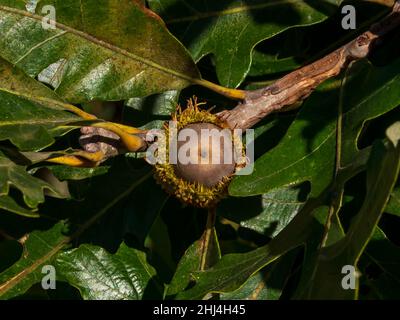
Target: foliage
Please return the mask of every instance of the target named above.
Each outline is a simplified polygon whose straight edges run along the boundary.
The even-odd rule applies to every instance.
[[[342,1],[176,0],[76,0],[64,1],[42,0],[0,0],[0,299],[58,298],[75,299],[260,299],[387,299],[400,297],[399,246],[400,187],[398,178],[400,166],[400,40],[398,32],[393,32],[368,60],[351,64],[343,74],[322,84],[297,110],[269,116],[255,127],[255,165],[252,175],[234,177],[229,187],[229,196],[218,205],[216,225],[208,235],[206,229],[207,211],[183,206],[175,199],[167,196],[153,180],[150,167],[139,154],[129,153],[110,159],[96,168],[74,168],[46,163],[50,156],[67,154],[78,148],[79,128],[92,123],[70,112],[73,105],[86,109],[97,103],[102,112],[111,104],[113,121],[148,129],[162,126],[175,110],[175,105],[194,95],[223,111],[236,103],[220,95],[222,87],[247,89],[265,86],[288,72],[333,50],[353,37],[364,27],[377,20],[390,10],[382,1],[358,2],[358,31],[340,29]],[[45,291],[40,286],[45,265],[54,265],[57,277],[57,289]],[[44,29],[41,24],[42,7],[53,4],[57,14],[56,29]],[[358,275],[355,290],[344,290],[342,268],[347,265],[355,266]]]

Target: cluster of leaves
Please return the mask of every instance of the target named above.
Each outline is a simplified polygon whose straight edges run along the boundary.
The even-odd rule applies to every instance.
[[[185,207],[165,194],[151,178],[151,167],[135,154],[125,154],[109,160],[100,167],[89,169],[50,165],[42,162],[55,153],[64,154],[79,146],[77,129],[89,123],[68,111],[71,103],[86,109],[113,107],[113,120],[139,127],[154,128],[170,117],[176,105],[194,94],[222,109],[232,107],[234,102],[193,84],[211,87],[202,77],[227,87],[248,89],[263,86],[301,65],[329,52],[390,10],[390,1],[357,2],[358,31],[345,31],[340,28],[340,1],[178,0],[72,0],[63,2],[51,0],[0,0],[0,298],[82,299],[199,299],[206,297],[225,299],[309,299],[400,298],[400,240],[397,232],[400,225],[400,188],[397,180],[400,166],[400,83],[399,36],[395,31],[370,60],[351,65],[345,74],[322,85],[303,104],[300,110],[270,117],[256,127],[256,168],[251,175],[236,177],[229,188],[230,196],[217,207],[217,223],[211,235],[204,233],[207,212]],[[346,265],[356,266],[359,272],[355,290],[343,290],[341,268]],[[40,286],[44,265],[54,265],[57,272],[57,289],[44,291]],[[54,5],[57,15],[56,29],[43,29],[40,15],[44,5]]]

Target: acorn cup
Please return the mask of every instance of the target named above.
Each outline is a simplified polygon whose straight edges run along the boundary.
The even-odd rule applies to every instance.
[[[174,196],[183,203],[194,207],[207,208],[213,207],[226,195],[229,184],[236,172],[245,166],[244,148],[241,139],[226,123],[210,112],[199,108],[203,103],[197,103],[197,98],[189,99],[186,108],[183,112],[180,106],[172,117],[172,122],[164,123],[165,143],[159,146],[157,152],[163,152],[165,161],[154,164],[154,177],[166,192]]]

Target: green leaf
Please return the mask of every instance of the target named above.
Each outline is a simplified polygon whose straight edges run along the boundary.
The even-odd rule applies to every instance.
[[[35,231],[28,235],[26,240],[21,258],[11,267],[0,274],[0,299],[9,299],[20,295],[24,293],[34,284],[41,281],[44,275],[41,268],[45,265],[49,265],[53,264],[55,254],[66,244],[67,240],[63,233],[66,231],[66,226],[64,222],[59,222],[47,231]]]
[[[2,36],[0,40],[0,55],[22,69],[32,77],[45,74],[44,79],[56,78],[54,85],[58,94],[70,102],[75,103],[94,100],[122,100],[135,96],[143,96],[172,89],[181,89],[194,80],[199,80],[199,73],[194,63],[182,45],[168,32],[160,18],[136,1],[126,0],[112,0],[102,1],[101,6],[97,0],[72,0],[67,3],[53,0],[45,0],[38,3],[35,13],[27,12],[24,0],[0,0],[0,32]],[[56,11],[56,22],[55,29],[42,27],[42,10],[45,5],[52,5]]]
[[[172,255],[172,246],[170,234],[167,226],[160,214],[167,201],[164,200],[156,210],[150,210],[150,219],[145,222],[143,229],[141,231],[140,224],[132,225],[133,233],[138,239],[140,243],[144,242],[144,247],[149,250],[149,254],[151,255],[151,260],[154,266],[158,271],[159,276],[166,282],[171,278],[176,265]],[[164,192],[163,190],[157,190],[159,192]],[[147,220],[149,217],[144,218]]]
[[[127,101],[125,105],[128,107],[141,112],[146,112],[153,115],[162,116],[170,116],[176,109],[180,92],[175,90],[173,91],[169,91],[151,96],[143,98],[132,98]]]
[[[361,209],[357,215],[353,220],[349,229],[343,239],[330,246],[328,246],[322,249],[313,277],[309,282],[308,290],[304,293],[303,297],[314,299],[349,299],[357,297],[357,290],[345,290],[342,286],[342,280],[344,276],[342,273],[343,266],[350,265],[356,267],[360,257],[373,234],[376,226],[384,209],[397,178],[400,167],[400,145],[396,148],[392,145],[385,146],[382,142],[379,141],[374,144],[367,170],[367,193]]]
[[[45,200],[44,193],[45,190],[49,190],[56,195],[58,195],[57,191],[49,184],[39,179],[32,176],[26,172],[26,167],[16,164],[4,156],[4,155],[0,150],[0,207],[9,211],[19,214],[32,217],[36,217],[39,215],[33,211],[20,207],[14,200],[8,197],[10,190],[10,186],[21,191],[25,203],[29,208],[34,209]]]
[[[233,292],[221,294],[221,300],[278,300],[281,296],[289,276],[294,261],[296,250],[292,251],[280,258],[280,259],[251,277],[246,282],[241,288]]]
[[[307,99],[297,117],[282,140],[277,147],[256,160],[253,173],[248,176],[239,176],[234,179],[229,188],[230,195],[243,196],[262,194],[276,188],[291,184],[307,181],[311,182],[311,197],[319,195],[332,181],[333,176],[336,142],[335,136],[336,130],[336,119],[341,85],[340,80],[324,83]],[[377,117],[399,105],[400,101],[400,76],[398,72],[400,65],[400,59],[393,64],[386,67],[375,67],[363,61],[355,65],[344,85],[344,92],[348,93],[343,98],[343,141],[342,155],[343,165],[347,165],[359,154],[356,146],[358,137],[365,121]],[[367,85],[369,91],[364,91]]]
[[[88,242],[92,244],[100,245],[108,251],[113,252],[118,248],[124,237],[131,229],[131,222],[134,218],[130,215],[141,215],[146,213],[139,209],[136,212],[131,209],[130,203],[139,203],[143,197],[142,188],[147,190],[144,184],[152,174],[144,163],[124,158],[125,157],[119,157],[109,161],[112,165],[106,174],[96,176],[86,180],[69,182],[72,198],[77,200],[64,201],[55,199],[50,199],[39,208],[42,215],[57,218],[69,218],[73,227],[79,230],[84,227],[85,232],[79,235],[79,243],[83,243]],[[142,226],[145,230],[146,225]]]
[[[256,273],[264,267],[273,262],[288,251],[302,245],[310,235],[316,226],[320,227],[320,223],[315,220],[314,216],[326,211],[326,207],[317,208],[319,203],[311,201],[294,218],[287,227],[266,245],[246,253],[225,254],[218,263],[207,271],[193,272],[193,278],[196,282],[194,287],[177,295],[177,299],[200,299],[209,293],[222,293],[231,292],[237,290],[246,282],[248,278]]]
[[[127,200],[126,206],[124,209],[124,222],[125,230],[132,235],[134,235],[141,245],[144,245],[146,237],[147,237],[159,217],[159,215],[169,197],[159,186],[154,179],[149,179],[148,181],[144,182],[140,189],[136,190],[135,194]],[[163,248],[165,251],[165,242]]]
[[[267,277],[262,270],[254,275],[249,278],[243,286],[239,289],[231,293],[225,293],[221,294],[221,300],[277,300],[269,297],[269,291],[267,287]],[[276,296],[275,295],[274,289],[272,289],[271,292],[272,297]],[[277,295],[279,296],[279,292]]]
[[[115,104],[122,108],[112,114],[124,123],[147,129],[157,127],[170,117],[178,101],[181,88],[192,83],[203,84],[192,59],[156,16],[146,9],[144,0],[93,0],[64,2],[52,0],[0,0],[0,56],[10,61],[1,61],[0,86],[0,137],[4,126],[4,139],[0,138],[0,219],[0,299],[65,298],[104,299],[220,299],[355,298],[358,292],[341,290],[342,264],[353,264],[361,273],[359,298],[399,298],[399,253],[396,234],[396,217],[385,215],[381,225],[388,234],[388,239],[377,227],[382,211],[397,215],[395,180],[398,185],[400,125],[387,126],[398,119],[400,61],[396,61],[397,44],[382,49],[387,53],[370,56],[375,67],[365,61],[350,66],[343,77],[324,83],[304,102],[302,110],[268,117],[256,128],[255,156],[257,160],[254,174],[235,178],[230,191],[232,195],[218,205],[218,214],[222,220],[204,233],[204,210],[185,207],[167,195],[150,177],[149,167],[134,152],[109,159],[105,167],[85,169],[40,164],[50,156],[69,154],[69,144],[75,140],[59,139],[55,147],[42,150],[68,131],[91,123],[71,114],[72,106],[65,103],[59,92],[72,101],[81,101],[85,112]],[[199,43],[206,51],[213,40],[213,55],[198,64],[212,78],[215,65],[231,83],[251,73],[247,87],[256,87],[310,59],[309,50],[320,55],[353,37],[354,32],[331,34],[334,43],[317,38],[332,25],[341,23],[340,11],[325,25],[301,28],[303,16],[289,25],[290,16],[277,20],[280,15],[306,7],[325,18],[338,9],[336,0],[278,1],[240,0],[202,1],[210,7],[200,7],[200,1],[158,0],[157,4],[170,3],[177,7],[164,7],[162,11],[182,19],[183,8],[197,7],[208,15],[191,22],[196,13],[185,15],[189,20],[169,25],[180,37],[186,24],[190,33],[184,36],[191,49]],[[38,177],[50,184],[48,167],[62,180],[68,180],[69,200],[43,196],[53,193]],[[181,101],[195,94],[224,109],[233,107],[234,103],[196,86],[182,91]],[[57,266],[57,291],[41,289],[42,265]],[[56,4],[56,30],[42,28],[40,15],[44,4]],[[382,6],[367,4],[368,10],[357,9],[357,20],[373,22],[382,12]],[[267,24],[280,31],[291,29],[253,49]],[[237,28],[243,27],[243,15],[255,30],[242,41]],[[220,68],[227,62],[218,60],[218,54],[232,62],[231,75]],[[122,88],[119,81],[129,74],[134,82]],[[195,73],[172,73],[186,64]],[[57,120],[65,116],[74,118],[65,122],[48,123],[52,116]],[[126,99],[124,103],[103,102],[103,98]],[[234,20],[233,27],[220,30],[223,23]],[[23,202],[28,193],[34,208]],[[5,210],[40,219],[30,219],[9,213]],[[248,57],[252,58],[252,69],[245,67]],[[236,4],[242,12],[229,12]],[[219,239],[226,254],[221,258]],[[164,71],[159,68],[166,60],[169,64]],[[239,38],[237,45],[228,41]],[[56,89],[52,91],[40,81]]]
[[[252,63],[248,75],[254,77],[268,75],[269,78],[284,72],[289,72],[301,67],[305,57],[309,49],[309,45],[307,41],[310,37],[307,31],[314,29],[324,28],[322,23],[313,28],[293,28],[282,33],[266,41],[259,44],[254,50],[252,54]]]
[[[318,263],[319,254],[321,246],[323,242],[326,230],[330,233],[332,232],[332,226],[328,230],[327,222],[328,217],[330,213],[331,208],[327,206],[319,207],[315,212],[314,217],[316,223],[310,226],[309,233],[305,242],[304,251],[304,255],[303,260],[301,264],[301,273],[300,277],[299,282],[294,292],[291,296],[292,299],[297,299],[302,298],[302,293],[308,288],[310,284],[310,280],[313,277],[316,264]]]
[[[12,197],[5,195],[1,195],[0,198],[0,208],[9,212],[12,212],[17,214],[23,216],[34,218],[39,217],[39,213],[36,212],[32,210],[29,210],[20,206]]]
[[[342,141],[342,166],[345,166],[352,162],[354,156],[358,151],[357,143],[362,129],[367,121],[374,119],[386,113],[400,105],[400,76],[399,72],[400,68],[400,61],[399,59],[394,63],[384,68],[374,68],[370,65],[366,63],[359,63],[354,66],[349,74],[343,89],[343,103],[344,109]]]
[[[389,241],[382,229],[376,228],[373,236],[367,246],[364,257],[367,260],[377,265],[381,269],[382,273],[377,278],[367,281],[368,285],[372,287],[374,291],[380,299],[399,299],[400,295],[400,248]]]
[[[291,184],[311,181],[311,197],[317,196],[332,182],[335,153],[335,132],[336,126],[335,119],[336,115],[335,104],[337,100],[337,90],[340,85],[339,81],[333,81],[320,87],[304,104],[297,117],[290,127],[279,145],[256,160],[252,174],[247,176],[236,176],[229,187],[229,193],[234,196],[246,196],[266,193],[276,188]]]
[[[191,281],[192,273],[199,270],[200,268],[202,249],[200,241],[196,241],[188,248],[182,257],[178,264],[177,268],[173,277],[168,287],[166,292],[166,296],[171,296],[177,294],[182,291],[184,291]]]
[[[288,72],[293,70],[301,66],[294,57],[290,57],[280,58],[275,55],[266,54],[258,51],[253,51],[252,58],[252,64],[249,73],[250,76],[257,76],[282,72]]]
[[[155,271],[152,266],[147,263],[145,253],[136,249],[130,248],[123,243],[115,254],[111,254],[102,248],[88,244],[82,245],[78,248],[60,254],[57,258],[56,264],[57,270],[69,283],[78,288],[83,298],[87,300],[138,300],[142,299],[146,289],[155,275]]]
[[[115,207],[128,196],[149,177],[148,170],[134,170],[131,163],[125,160],[125,166],[120,163],[106,175],[99,176],[92,179],[90,188],[85,198],[79,201],[62,201],[62,207],[59,200],[47,201],[41,208],[41,213],[54,219],[65,214],[70,218],[69,229],[77,230],[73,233],[65,228],[66,222],[60,222],[46,232],[36,231],[27,235],[28,239],[25,244],[25,253],[17,263],[0,275],[0,298],[9,299],[22,294],[38,281],[41,271],[40,266],[44,264],[52,264],[56,256],[65,249],[71,240],[82,239],[96,224],[101,218],[110,213],[118,213]],[[68,237],[62,234],[68,230]],[[102,233],[101,238],[106,237]]]
[[[177,107],[180,91],[173,90],[175,91],[168,91],[163,93],[150,96],[143,98],[132,98],[126,101],[123,116],[123,121],[126,123],[134,123],[142,129],[146,130],[157,129],[157,128],[161,129],[166,121],[170,119],[171,115],[175,112]]]
[[[221,254],[217,234],[215,228],[209,230],[205,230],[201,238],[193,243],[186,251],[180,260],[174,275],[166,291],[166,296],[172,296],[184,291],[193,278],[193,273],[210,268],[220,260]]]
[[[193,276],[196,281],[196,285],[192,288],[177,295],[177,298],[182,300],[191,299],[197,300],[203,298],[206,294],[211,293],[229,292],[238,289],[251,275],[255,273],[267,264],[275,260],[278,257],[268,251],[266,247],[261,247],[251,252],[242,254],[229,254],[224,256],[216,266],[206,271],[193,273]]]
[[[398,188],[393,191],[389,202],[385,210],[387,212],[395,215],[400,216],[400,188]]]
[[[72,128],[65,128],[53,134],[51,130],[67,124],[82,120],[81,118],[70,113],[71,112],[64,111],[63,102],[54,92],[42,84],[29,77],[19,70],[0,58],[0,140],[5,140],[9,139],[14,145],[23,150],[39,150],[48,146],[54,143],[54,135],[59,135],[66,132]]]
[[[215,58],[216,68],[219,81],[222,85],[230,87],[237,87],[244,79],[250,68],[252,60],[252,49],[260,42],[293,27],[311,25],[322,21],[335,11],[340,1],[270,1],[256,0],[242,1],[220,0],[216,1],[208,0],[197,0],[188,2],[183,0],[149,0],[150,8],[162,16],[169,27],[187,47],[196,61],[208,54],[213,54]]]
[[[22,246],[17,240],[7,239],[9,240],[4,240],[0,241],[0,254],[2,258],[0,262],[0,272],[2,272],[7,269],[7,268],[18,260],[22,253]]]
[[[240,226],[257,232],[271,238],[275,237],[293,218],[301,209],[305,202],[307,194],[307,186],[301,186],[297,187],[286,187],[274,190],[260,196],[241,198],[231,198],[221,203],[218,209],[220,214],[232,221],[239,222]]]
[[[78,168],[59,165],[55,166],[51,166],[47,167],[58,179],[62,181],[69,180],[82,180],[100,175],[106,174],[110,168],[109,166],[103,166],[92,168],[79,168]]]

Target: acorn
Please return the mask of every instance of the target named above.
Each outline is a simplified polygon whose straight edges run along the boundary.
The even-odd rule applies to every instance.
[[[242,150],[241,142],[226,123],[210,112],[199,108],[203,103],[197,103],[197,98],[189,99],[186,109],[182,110],[179,105],[172,119],[177,127],[173,133],[168,122],[163,125],[167,139],[165,147],[166,162],[154,164],[154,177],[166,192],[174,196],[183,203],[194,207],[207,208],[214,206],[226,195],[228,186],[235,172],[245,165],[240,162],[236,161],[235,150]],[[170,144],[175,139],[176,143],[175,148],[171,154]],[[190,139],[194,134],[198,139]],[[187,139],[182,139],[182,133]],[[175,161],[171,161],[174,154]]]

